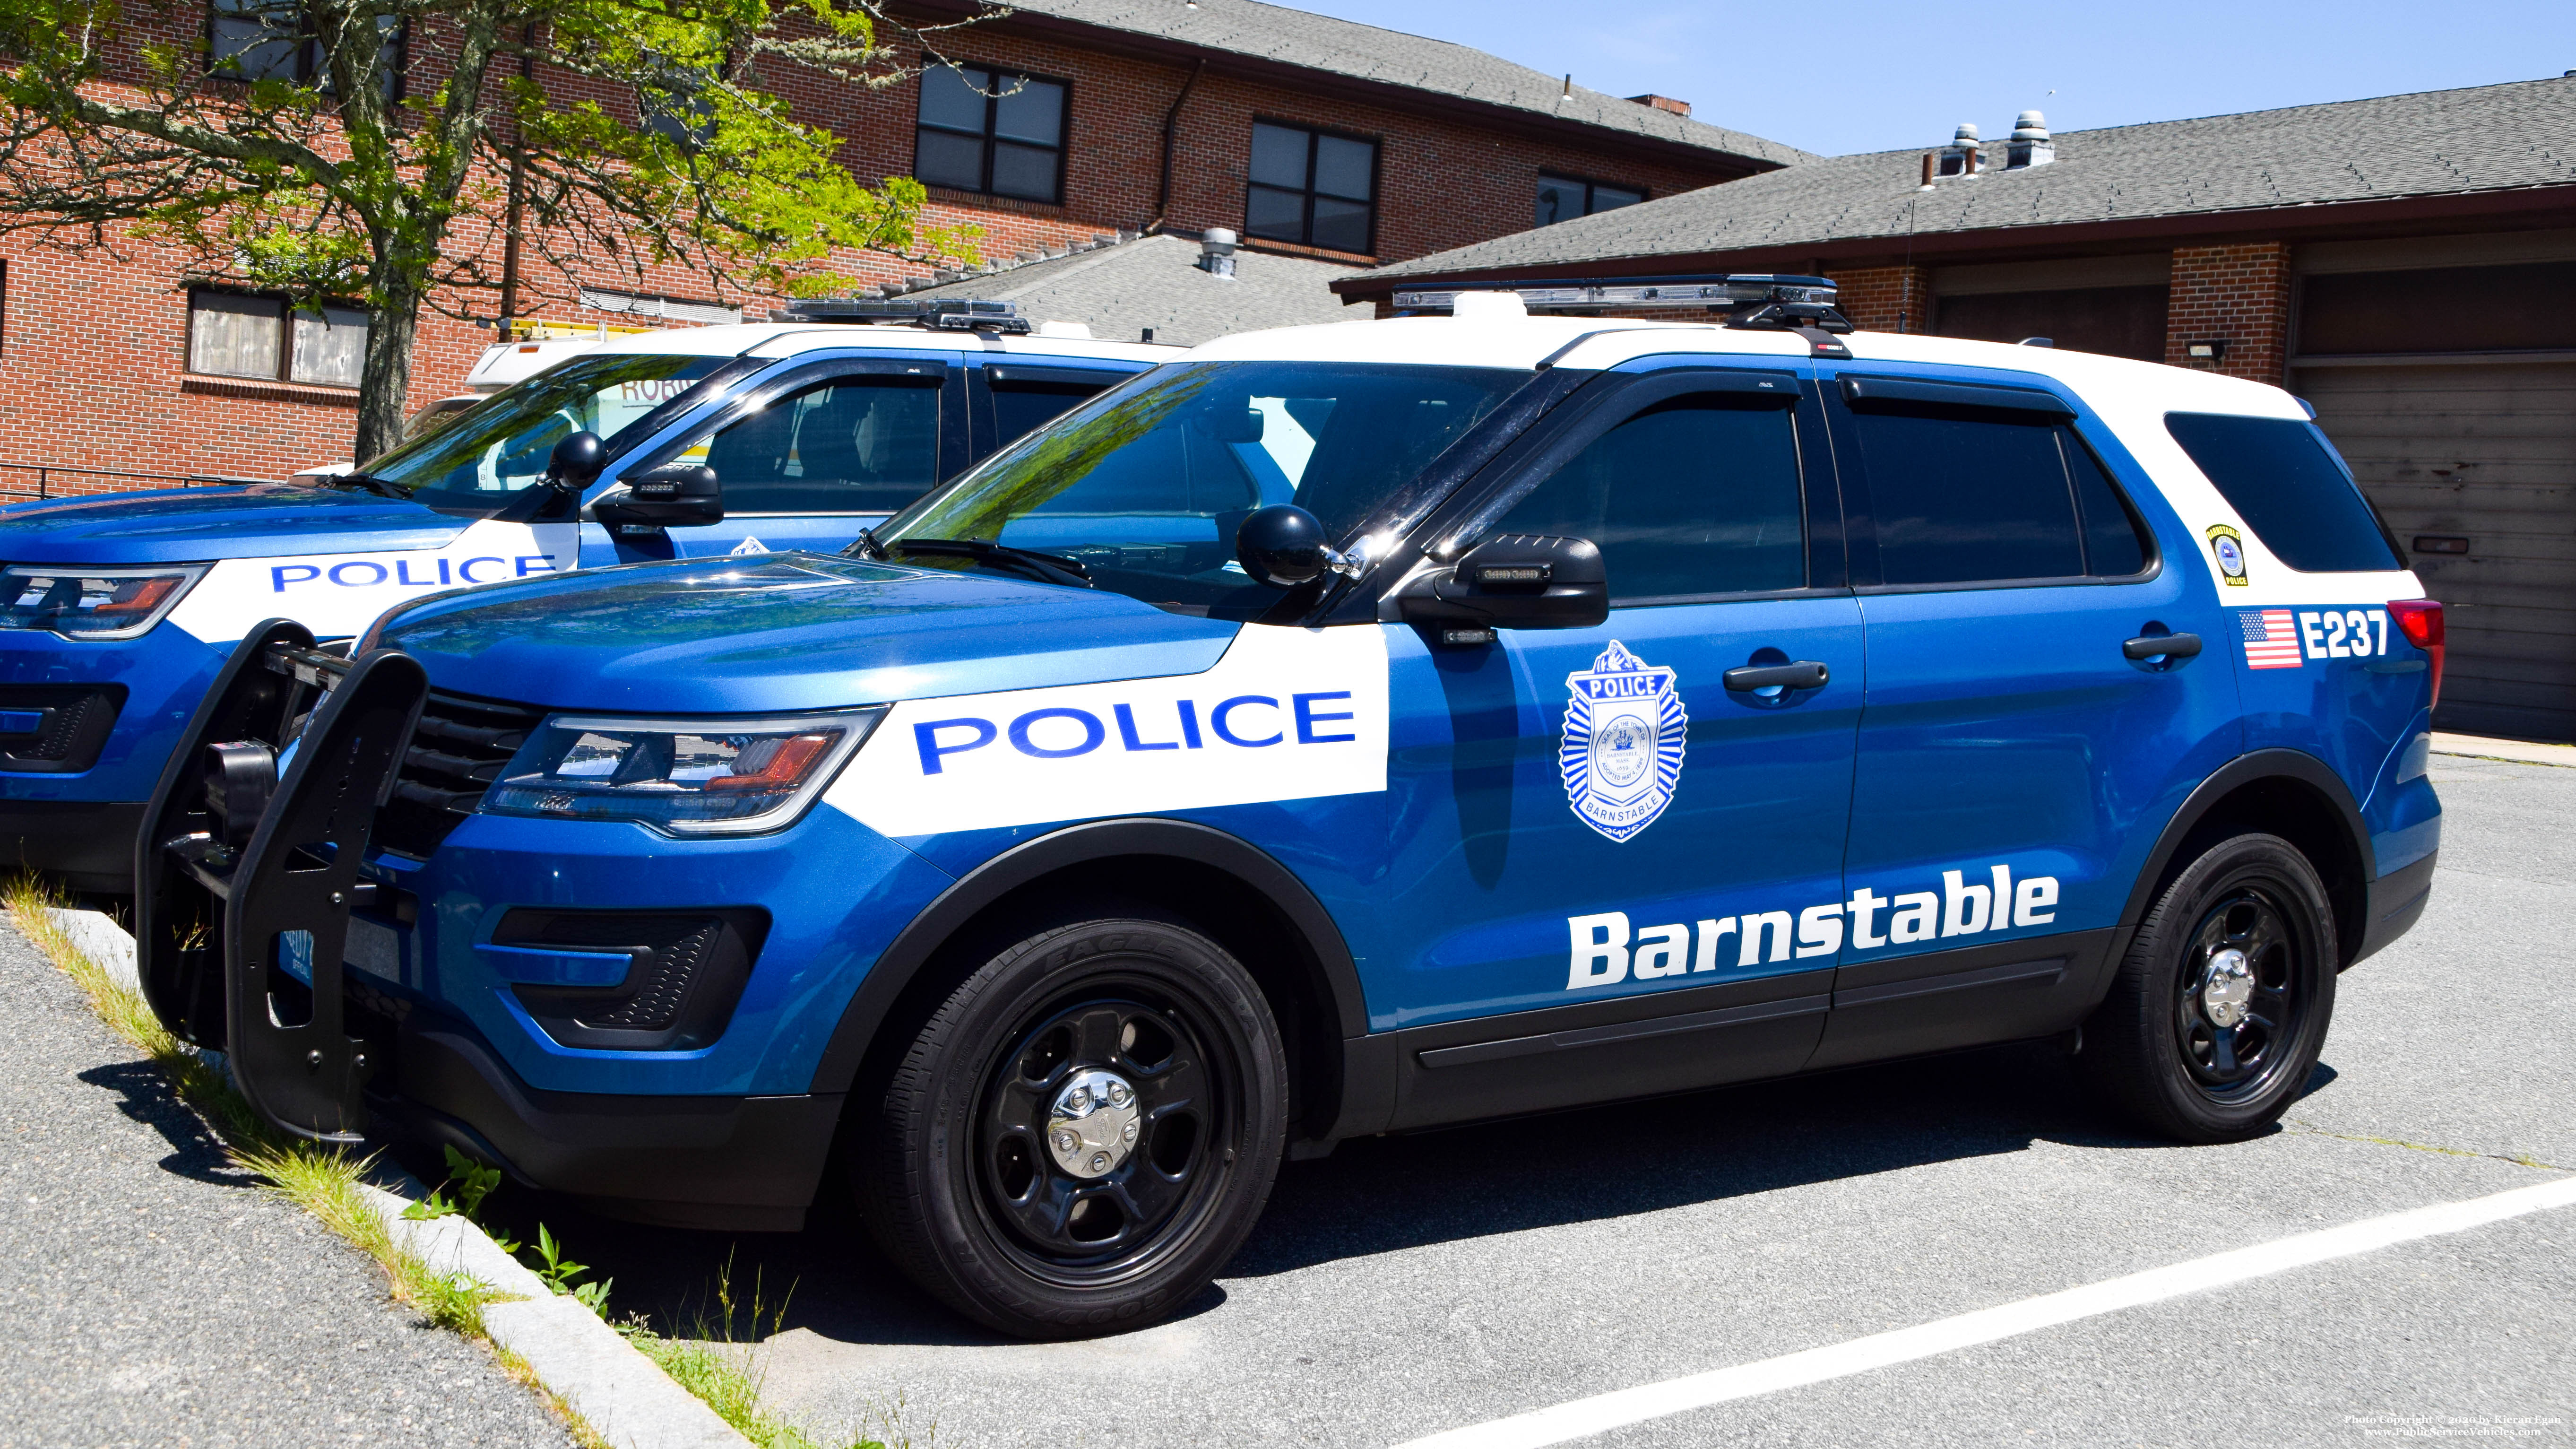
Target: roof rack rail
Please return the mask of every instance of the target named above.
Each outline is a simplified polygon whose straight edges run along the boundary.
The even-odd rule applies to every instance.
[[[1016,302],[954,298],[913,300],[887,299],[810,298],[793,300],[771,315],[778,321],[874,324],[912,324],[939,330],[985,330],[1024,335],[1032,331],[1031,323],[1019,316]]]
[[[1529,312],[1580,314],[1617,310],[1688,309],[1723,314],[1726,326],[1759,330],[1798,330],[1812,326],[1829,333],[1849,333],[1854,327],[1836,308],[1837,283],[1826,277],[1785,274],[1712,274],[1645,278],[1547,280],[1485,286],[1451,284],[1437,289],[1395,290],[1393,301],[1398,312],[1449,311],[1461,292],[1506,291],[1518,295]]]

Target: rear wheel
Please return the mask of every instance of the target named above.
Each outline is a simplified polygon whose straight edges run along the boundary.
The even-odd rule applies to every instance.
[[[2102,1006],[2085,1026],[2080,1063],[2089,1079],[2123,1114],[2157,1134],[2196,1144],[2240,1140],[2267,1130],[2301,1091],[2318,1060],[2331,1014],[2338,954],[2331,902],[2313,866],[2278,836],[2247,834],[2220,841],[2194,860],[2168,887],[2143,922]]]
[[[1287,1084],[1281,1039],[1256,985],[1238,962],[1204,936],[1164,921],[1097,920],[1037,934],[1000,952],[958,986],[923,1026],[885,1087],[854,1170],[868,1221],[890,1256],[923,1287],[977,1320],[1017,1337],[1070,1338],[1141,1326],[1174,1310],[1212,1279],[1250,1231],[1274,1181],[1285,1135]]]

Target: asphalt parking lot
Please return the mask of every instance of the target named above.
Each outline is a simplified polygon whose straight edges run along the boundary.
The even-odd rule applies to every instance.
[[[2439,756],[2435,773],[2449,811],[2437,895],[2415,933],[2346,976],[2323,1065],[2282,1131],[2240,1146],[2185,1148],[2139,1138],[2096,1114],[2053,1048],[2028,1046],[1343,1147],[1329,1160],[1288,1166],[1260,1229],[1224,1278],[1177,1320],[1126,1336],[1069,1345],[1008,1344],[969,1328],[893,1276],[846,1218],[827,1212],[800,1238],[723,1240],[546,1213],[618,1287],[618,1305],[686,1329],[732,1251],[734,1284],[794,1293],[761,1354],[771,1406],[828,1433],[900,1403],[905,1426],[963,1446],[1391,1445],[1573,1400],[1816,1348],[2385,1214],[2565,1180],[2576,1166],[2576,770]],[[2399,1443],[2433,1438],[2576,1443],[2576,1209],[2559,1209],[2334,1260],[1901,1364],[1636,1424],[1585,1442],[1609,1445]]]

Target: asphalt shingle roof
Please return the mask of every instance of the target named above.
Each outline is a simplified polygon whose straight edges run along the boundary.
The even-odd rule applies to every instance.
[[[1178,0],[1011,0],[1013,10],[1110,29],[1573,121],[1618,133],[1675,142],[1779,166],[1812,159],[1812,153],[1576,85],[1566,100],[1564,81],[1472,48],[1252,0],[1200,0],[1194,8]]]
[[[2576,183],[2576,78],[2551,79],[2058,134],[2054,164],[1920,184],[1921,148],[1829,158],[1375,269],[1369,279],[1675,256],[1853,240],[2200,214]],[[1985,149],[1989,168],[2000,168],[2004,147],[1990,140]]]
[[[1015,301],[1027,320],[1081,322],[1102,340],[1137,341],[1143,328],[1154,328],[1154,341],[1191,345],[1245,330],[1365,319],[1375,315],[1372,304],[1346,304],[1328,288],[1331,280],[1353,274],[1353,268],[1302,258],[1238,250],[1236,277],[1223,280],[1196,267],[1200,243],[1173,235],[1153,235],[900,294],[906,299],[972,298]]]

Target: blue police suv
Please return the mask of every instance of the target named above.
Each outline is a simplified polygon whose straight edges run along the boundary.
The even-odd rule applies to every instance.
[[[0,508],[0,867],[34,866],[86,891],[127,891],[137,822],[186,722],[236,641],[262,618],[291,617],[325,638],[354,636],[388,606],[436,591],[634,559],[811,547],[833,548],[1033,425],[1178,350],[1042,335],[999,306],[939,312],[899,303],[817,305],[815,315],[894,322],[876,327],[801,323],[720,327],[620,336],[496,395],[456,424],[376,459],[360,472],[295,483],[56,500]],[[620,527],[620,505],[648,473],[670,488],[684,473],[695,505],[684,515]]]
[[[2299,402],[2269,386],[2102,357],[1916,336],[1851,334],[1812,283],[1710,283],[1732,311],[1701,325],[1529,316],[1513,295],[1459,296],[1453,314],[1254,333],[1214,342],[1066,413],[838,553],[688,560],[533,578],[396,608],[339,658],[284,621],[248,634],[154,799],[136,897],[145,984],[173,1029],[229,1051],[241,1086],[280,1128],[327,1141],[369,1130],[459,1149],[610,1211],[677,1225],[793,1228],[838,1163],[891,1257],[958,1310],[1011,1334],[1072,1337],[1148,1322],[1198,1293],[1250,1230],[1282,1161],[1343,1139],[2034,1037],[2067,1041],[2107,1102],[2150,1132],[2207,1143],[2264,1131],[2312,1074],[2342,971],[2407,929],[2425,904],[2440,824],[2426,764],[2442,619]]]

